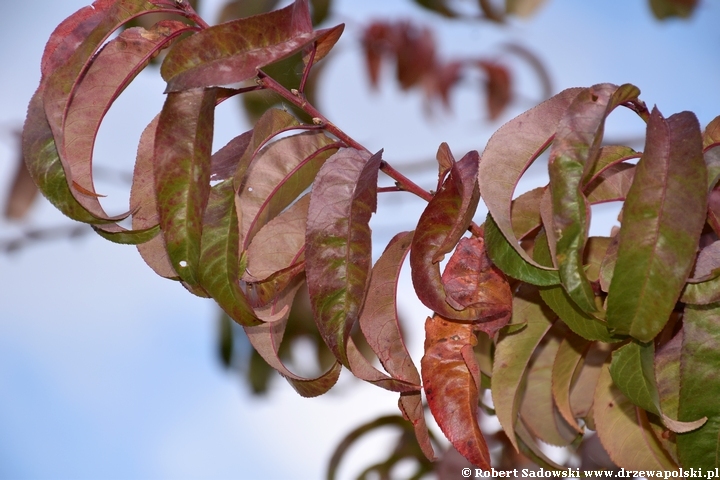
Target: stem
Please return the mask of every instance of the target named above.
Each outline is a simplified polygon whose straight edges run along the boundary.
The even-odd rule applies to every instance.
[[[301,81],[298,89],[301,94],[304,94],[305,88],[309,75],[310,71],[315,59],[317,48],[317,43],[315,42],[312,47],[311,53],[306,66],[305,67]]]
[[[175,2],[178,7],[186,12],[186,16],[193,21],[199,26],[204,29],[211,27],[194,9],[190,3],[186,0],[175,0]]]
[[[311,104],[306,99],[303,93],[299,91],[295,91],[291,92],[274,79],[261,70],[258,70],[258,77],[262,85],[267,89],[272,91],[302,110],[313,118],[314,123],[320,125],[327,131],[334,135],[347,146],[362,151],[370,153],[369,150],[355,140],[331,122]],[[432,200],[432,194],[420,187],[411,180],[389,165],[385,160],[381,162],[380,170],[393,179],[399,189],[407,191],[414,194],[427,201]]]

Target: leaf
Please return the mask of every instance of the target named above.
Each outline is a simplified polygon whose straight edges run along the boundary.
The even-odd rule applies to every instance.
[[[606,324],[594,316],[582,311],[570,297],[561,285],[547,287],[539,289],[542,300],[574,332],[587,340],[593,341],[598,340],[609,343],[622,340],[609,332]],[[543,264],[551,262],[550,253],[544,235],[537,235],[534,252],[535,259]]]
[[[125,30],[116,38],[109,41],[97,54],[79,82],[72,92],[72,100],[68,102],[67,109],[62,120],[62,129],[55,136],[66,173],[72,182],[71,189],[79,202],[96,215],[107,216],[97,202],[92,175],[93,150],[97,133],[105,114],[113,103],[132,80],[142,71],[152,58],[174,38],[190,28],[185,24],[177,21],[162,21],[149,30],[137,27]]]
[[[649,121],[645,152],[637,166],[635,176],[624,207],[623,222],[619,235],[619,250],[607,301],[607,324],[618,333],[629,334],[643,342],[649,341],[662,330],[679,297],[693,264],[699,239],[705,221],[707,176],[701,148],[702,142],[698,122],[694,115],[688,112],[675,115],[666,120],[655,108]]]
[[[490,337],[494,337],[496,332],[507,324],[511,318],[512,300],[512,294],[507,279],[490,261],[485,252],[483,239],[477,237],[461,238],[442,275],[442,283],[447,294],[446,301],[451,307],[461,310],[469,308],[476,308],[479,316],[473,320],[474,329],[483,331]]]
[[[144,243],[149,241],[156,237],[160,232],[159,224],[147,229],[141,230],[128,230],[116,225],[111,225],[102,227],[98,226],[92,226],[93,230],[102,237],[114,243],[129,245],[135,245]]]
[[[545,0],[506,0],[505,5],[506,13],[517,15],[520,17],[525,18],[532,16],[545,2]]]
[[[587,199],[590,204],[596,204],[614,201],[624,201],[633,182],[636,166],[631,164],[621,163],[611,166],[598,175],[586,188]]]
[[[147,229],[159,224],[159,216],[154,181],[153,165],[155,136],[159,119],[159,114],[151,122],[142,133],[139,144],[133,175],[133,180],[130,195],[130,209],[133,213],[132,220],[132,227],[136,230]],[[149,241],[137,245],[138,251],[145,262],[160,276],[171,279],[177,279],[178,275],[171,263],[165,245],[164,236],[161,230],[158,235]]]
[[[306,223],[310,197],[307,193],[282,213],[261,228],[247,250],[248,265],[243,276],[244,281],[255,282],[265,280],[273,274],[291,266],[304,259]]]
[[[570,402],[570,393],[572,382],[574,375],[580,368],[580,363],[585,352],[591,343],[577,335],[570,333],[562,340],[559,346],[554,361],[552,368],[551,386],[553,397],[558,410],[564,420],[580,434],[583,430],[577,422],[573,414]]]
[[[533,231],[539,228],[541,224],[540,210],[540,202],[545,190],[544,186],[526,192],[517,198],[512,202],[511,213],[513,231],[518,239],[522,239]]]
[[[611,345],[601,342],[593,342],[585,353],[583,360],[583,364],[579,372],[576,372],[574,382],[570,394],[570,401],[574,418],[584,419],[586,423],[591,430],[597,430],[592,420],[594,400],[594,396],[603,365],[605,364],[611,350]]]
[[[488,255],[493,263],[501,269],[506,275],[530,284],[539,286],[558,285],[560,281],[557,271],[541,269],[532,264],[528,263],[509,242],[507,238],[503,235],[493,217],[489,214],[484,225],[486,248]]]
[[[447,303],[445,290],[442,283],[439,263],[445,254],[450,252],[464,234],[470,224],[479,200],[476,178],[478,155],[474,150],[454,164],[441,190],[436,193],[422,213],[414,236],[410,254],[410,261],[412,280],[417,296],[427,307],[446,318],[471,320],[479,318],[482,314],[481,309],[472,307],[459,311]]]
[[[299,376],[288,370],[279,357],[278,353],[287,322],[287,318],[289,314],[289,308],[298,289],[303,284],[299,278],[295,283],[287,288],[285,294],[272,305],[268,306],[265,313],[270,317],[277,317],[278,314],[282,314],[280,318],[257,326],[243,327],[249,339],[255,349],[269,365],[278,371],[285,378],[302,397],[314,397],[324,394],[336,383],[342,369],[341,364],[336,361],[326,372],[315,378],[308,378]],[[261,312],[257,313],[262,316]]]
[[[227,22],[219,25],[207,28],[181,41],[169,52],[162,65],[161,70],[162,77],[168,82],[167,92],[179,91],[192,88],[227,85],[243,81],[256,76],[258,68],[283,59],[301,51],[306,47],[332,34],[338,37],[344,26],[340,25],[332,29],[313,31],[307,0],[297,0],[292,4],[280,10]],[[319,61],[329,48],[325,48],[315,57],[315,61]]]
[[[203,218],[200,259],[198,270],[198,283],[234,321],[243,326],[253,326],[261,324],[261,320],[257,317],[240,286],[239,279],[241,275],[238,248],[238,222],[235,212],[233,183],[230,178],[212,187],[209,196]]]
[[[376,208],[377,196],[377,175],[381,160],[381,152],[371,156],[367,153],[352,149],[341,149],[326,161],[318,173],[311,195],[308,215],[305,253],[308,288],[318,330],[332,352],[343,365],[348,365],[346,343],[352,328],[359,316],[371,271],[371,233],[368,221]]]
[[[210,168],[216,89],[196,89],[188,91],[168,94],[159,119],[154,144],[154,175],[160,224],[171,264],[182,280],[193,286],[197,286],[203,216],[210,192]]]
[[[438,191],[440,189],[448,173],[449,173],[456,161],[447,143],[443,142],[439,147],[436,156],[438,164]]]
[[[485,72],[485,84],[486,106],[490,120],[496,120],[505,110],[512,100],[512,79],[508,68],[497,63],[485,61],[479,61],[478,66]]]
[[[683,323],[683,339],[680,366],[680,392],[678,416],[680,420],[689,421],[706,416],[708,420],[704,426],[692,432],[677,435],[678,454],[683,467],[705,468],[707,471],[720,466],[720,405],[717,400],[720,393],[720,385],[717,374],[717,366],[720,361],[720,309],[717,304],[703,306],[686,306]]]
[[[618,466],[626,469],[639,470],[676,470],[677,467],[654,435],[644,411],[631,403],[613,383],[608,366],[603,365],[595,393],[594,404],[594,415],[597,432],[603,446],[614,463]]]
[[[20,220],[26,216],[37,197],[38,189],[33,180],[21,155],[18,158],[16,169],[6,201],[4,215],[7,220]]]
[[[412,424],[415,436],[423,454],[431,461],[435,461],[437,458],[431,443],[431,433],[426,424],[424,407],[420,391],[416,392],[405,392],[400,394],[398,406],[404,418]]]
[[[521,398],[519,412],[523,422],[533,436],[551,445],[564,446],[571,444],[578,434],[562,417],[554,404],[552,389],[552,374],[554,361],[560,345],[561,339],[566,330],[557,328],[561,324],[555,324],[555,328],[546,335],[545,340],[538,348],[527,370],[524,391]]]
[[[530,265],[527,270],[549,270],[535,262],[531,258],[520,246],[512,228],[511,211],[512,197],[517,184],[523,173],[543,152],[552,142],[559,122],[571,102],[583,89],[566,90],[515,118],[498,129],[490,139],[483,153],[479,168],[478,178],[481,195],[498,229],[506,239],[508,243],[523,260]],[[490,240],[486,238],[491,259],[506,273],[512,275],[501,265],[493,254]],[[491,242],[496,246],[499,242]]]
[[[337,151],[337,143],[322,132],[307,132],[277,140],[261,151],[250,165],[242,182],[238,187],[236,204],[240,221],[240,232],[243,248],[247,249],[252,239],[259,229],[287,207],[307,188],[311,185],[317,173],[328,158]]]
[[[45,91],[43,97],[43,107],[56,144],[59,157],[65,171],[66,179],[71,192],[79,203],[95,217],[105,220],[117,220],[127,217],[127,214],[110,217],[103,210],[91,185],[83,185],[77,182],[86,183],[88,172],[74,172],[75,160],[66,153],[65,130],[68,126],[67,117],[71,105],[76,97],[75,92],[84,81],[92,66],[91,61],[95,59],[94,55],[113,32],[134,16],[157,9],[153,4],[141,0],[131,1],[116,1],[105,10],[102,18],[77,47],[44,81]],[[71,144],[74,140],[72,136],[68,139]]]
[[[550,151],[549,171],[553,213],[552,229],[558,242],[554,250],[561,281],[570,298],[585,312],[591,313],[597,311],[594,292],[583,270],[582,259],[590,221],[589,205],[582,191],[583,184],[590,179],[599,155],[606,117],[619,104],[637,97],[639,90],[629,84],[619,87],[609,84],[601,84],[586,89],[577,95],[558,124],[555,140]]]
[[[650,6],[656,18],[662,20],[675,16],[683,18],[687,18],[692,14],[698,3],[698,0],[650,0]]]
[[[225,3],[218,17],[218,23],[224,23],[228,21],[269,12],[275,9],[280,0],[256,0],[252,2],[248,2],[244,0],[234,0]]]
[[[492,376],[492,397],[498,420],[514,447],[518,448],[514,430],[517,419],[520,400],[519,392],[522,380],[534,351],[553,324],[553,315],[543,305],[535,289],[526,285],[521,285],[513,298],[513,323],[527,323],[525,328],[511,334],[501,334],[496,346]]]
[[[473,464],[484,469],[491,469],[490,456],[486,442],[478,424],[478,408],[480,381],[480,373],[472,348],[477,343],[472,324],[453,322],[435,314],[432,318],[428,317],[425,323],[425,352],[421,361],[421,368],[424,390],[430,410],[444,434],[456,449]]]

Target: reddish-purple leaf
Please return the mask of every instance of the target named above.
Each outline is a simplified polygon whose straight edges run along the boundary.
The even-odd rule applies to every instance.
[[[44,80],[45,90],[43,97],[43,105],[48,122],[54,137],[70,190],[80,204],[94,216],[106,220],[120,220],[128,214],[110,217],[104,212],[92,187],[88,171],[76,174],[73,170],[73,159],[66,154],[65,133],[68,112],[72,100],[78,98],[74,94],[90,68],[98,50],[113,32],[133,17],[148,11],[156,10],[155,6],[145,1],[118,0],[106,9],[101,20],[87,35],[73,53]],[[81,95],[82,101],[93,100],[92,96]],[[71,136],[68,140],[71,144],[75,139]],[[103,115],[105,107],[101,107]],[[72,128],[73,121],[68,125]]]
[[[447,294],[446,301],[449,305],[458,310],[464,310],[468,308],[476,309],[479,316],[472,320],[475,328],[484,332],[490,337],[494,337],[496,332],[510,321],[512,306],[512,294],[507,280],[503,273],[492,264],[485,251],[483,239],[477,237],[461,238],[442,275],[442,283]]]
[[[421,368],[424,390],[430,410],[444,434],[461,454],[475,465],[484,469],[491,469],[488,447],[478,423],[478,407],[480,383],[480,372],[472,347],[478,343],[471,324],[450,321],[436,314],[432,318],[428,317],[425,324],[425,353],[421,361]]]
[[[164,235],[167,251],[173,267],[180,277],[192,287],[198,284],[197,274],[200,257],[200,244],[203,216],[210,192],[210,169],[214,114],[217,91],[213,89],[195,89],[183,92],[168,94],[158,122],[154,146],[154,174],[160,225]]]
[[[347,354],[349,365],[349,369],[353,375],[360,379],[390,391],[405,393],[410,393],[419,392],[420,386],[413,382],[409,382],[389,376],[374,367],[363,355],[350,337],[347,343]]]
[[[130,194],[130,208],[133,213],[132,218],[133,229],[144,229],[159,225],[159,216],[155,191],[153,166],[155,135],[159,118],[159,114],[151,122],[142,133],[139,144],[133,175],[133,181]],[[160,276],[171,279],[178,279],[178,275],[171,263],[165,245],[164,236],[162,230],[156,237],[147,242],[137,245],[138,251],[145,262]]]
[[[478,177],[480,189],[483,199],[498,229],[507,240],[510,246],[531,268],[546,270],[550,268],[538,264],[521,248],[512,229],[511,210],[513,194],[518,182],[525,171],[547,148],[553,140],[558,124],[570,104],[583,89],[575,88],[566,90],[515,118],[496,131],[489,141],[483,153],[479,168]],[[488,239],[488,250],[491,254],[491,260],[496,261]]]
[[[306,194],[282,213],[272,220],[261,229],[250,244],[246,252],[248,265],[243,275],[243,279],[248,282],[259,282],[267,279],[273,274],[304,260],[305,237],[307,217],[310,195]]]
[[[343,366],[338,362],[334,363],[328,371],[315,378],[310,378],[299,376],[290,371],[283,363],[278,354],[289,315],[289,307],[303,281],[297,280],[294,285],[287,288],[285,294],[275,302],[267,307],[264,312],[258,310],[258,314],[262,319],[276,318],[276,319],[255,327],[243,327],[252,345],[268,364],[279,372],[293,387],[302,397],[314,397],[327,392],[336,383]]]
[[[444,317],[454,319],[475,320],[482,317],[482,309],[470,307],[460,311],[449,304],[446,300],[447,295],[442,284],[439,263],[445,254],[449,253],[468,229],[479,200],[479,194],[476,180],[477,176],[478,154],[474,150],[454,164],[440,191],[437,192],[420,217],[411,248],[410,261],[413,284],[418,297],[426,306]]]
[[[257,74],[257,69],[290,56],[319,40],[323,43],[316,56],[318,60],[329,51],[331,45],[342,30],[342,25],[329,30],[313,31],[307,0],[296,0],[292,5],[277,11],[232,21],[208,28],[179,42],[169,53],[162,65],[161,74],[168,83],[167,91],[177,91],[199,87],[227,85],[243,81],[253,77]]]
[[[243,248],[246,249],[259,229],[293,202],[313,181],[320,168],[331,155],[337,151],[337,142],[321,132],[313,131],[287,137],[277,140],[262,150],[249,167],[241,185],[235,185],[238,189],[236,202],[240,224],[240,231]]]
[[[481,61],[477,64],[484,72],[486,77],[485,84],[486,106],[490,120],[495,120],[501,115],[512,100],[512,80],[508,68],[495,62]]]
[[[707,173],[702,153],[702,141],[699,125],[694,115],[688,112],[677,114],[665,120],[656,108],[651,116],[648,128],[645,152],[637,166],[635,176],[624,207],[623,222],[619,235],[619,250],[607,301],[607,323],[619,333],[629,334],[643,342],[650,341],[661,331],[673,310],[693,266],[700,236],[705,221],[706,203]]]
[[[585,182],[591,178],[599,155],[606,117],[617,105],[637,98],[639,91],[636,87],[627,85],[620,87],[608,84],[601,84],[586,89],[576,96],[559,122],[550,155],[549,170],[553,212],[552,228],[557,238],[556,257],[561,280],[569,296],[585,312],[597,312],[594,292],[583,270],[582,259],[590,221],[589,203],[582,191]]]
[[[413,232],[405,232],[396,235],[390,242],[372,269],[372,273],[364,305],[359,320],[360,327],[368,343],[379,359],[384,368],[393,376],[420,385],[420,377],[414,364],[405,346],[400,329],[399,318],[397,312],[397,283],[403,262],[409,250],[412,239]]]
[[[373,156],[353,149],[341,149],[326,161],[319,171],[312,190],[308,215],[305,256],[308,287],[315,319],[319,332],[338,360],[344,365],[348,365],[346,343],[352,328],[359,316],[370,275],[371,265],[371,233],[368,221],[376,208],[377,198],[377,177],[381,159],[381,151]]]

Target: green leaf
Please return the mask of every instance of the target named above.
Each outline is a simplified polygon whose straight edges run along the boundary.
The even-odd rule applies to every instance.
[[[154,145],[154,174],[160,225],[163,232],[169,259],[180,278],[191,286],[198,286],[198,269],[203,216],[210,192],[210,168],[215,104],[217,91],[213,89],[196,89],[168,95],[159,118]]]
[[[610,367],[610,372],[613,382],[630,401],[637,406],[656,415],[660,415],[659,398],[654,373],[654,343],[642,344],[635,341],[627,344],[619,348],[612,353],[612,361]]]
[[[622,226],[619,235],[619,250],[607,301],[607,321],[610,328],[621,334],[629,334],[642,342],[649,342],[661,331],[673,310],[693,266],[699,239],[705,221],[707,173],[702,154],[702,141],[698,121],[692,113],[686,112],[665,119],[655,108],[649,120],[645,152],[637,166],[634,180],[625,203]]]
[[[560,318],[573,332],[588,340],[594,341],[598,340],[609,343],[621,340],[610,333],[605,323],[594,316],[582,311],[570,297],[562,286],[540,288],[540,295],[542,299]],[[542,263],[551,263],[550,254],[544,235],[537,235],[534,252],[535,259]]]
[[[317,173],[328,158],[337,151],[338,145],[334,140],[321,132],[307,132],[277,140],[262,150],[250,165],[241,184],[236,185],[238,197],[236,201],[238,215],[240,219],[240,232],[243,248],[247,249],[252,239],[260,228],[291,204],[299,195],[311,185]]]
[[[553,140],[558,124],[572,101],[584,89],[577,88],[566,90],[515,118],[497,130],[490,139],[483,153],[479,168],[478,177],[480,192],[492,218],[512,249],[526,262],[538,269],[548,270],[548,268],[537,264],[520,246],[512,228],[511,206],[514,191],[518,182],[525,171],[548,147]],[[488,240],[488,250],[492,260],[497,261],[492,253],[493,249]],[[505,273],[516,278],[500,264],[496,262]],[[499,242],[493,242],[495,247]]]
[[[590,221],[589,203],[582,191],[585,182],[591,178],[599,155],[606,117],[619,104],[637,97],[639,90],[631,86],[618,87],[610,84],[601,84],[589,88],[578,94],[568,108],[559,123],[550,154],[549,171],[553,213],[553,232],[557,240],[555,254],[561,281],[570,298],[584,311],[590,313],[597,311],[594,292],[583,270],[583,254]]]
[[[692,14],[698,3],[698,0],[650,0],[650,6],[656,18],[662,20],[676,16],[682,18],[688,18]]]
[[[326,161],[319,171],[311,194],[307,225],[305,258],[308,285],[313,311],[318,329],[331,351],[343,365],[349,366],[346,350],[346,344],[352,328],[359,317],[371,271],[371,233],[368,221],[376,208],[377,196],[377,177],[381,159],[381,151],[373,156],[355,149],[341,149]]]
[[[488,214],[484,227],[486,247],[488,255],[494,264],[499,268],[507,275],[511,277],[533,285],[542,286],[558,285],[560,281],[557,270],[547,270],[537,267],[534,260],[532,264],[527,262],[510,243],[500,230],[492,216]]]
[[[521,383],[531,358],[540,342],[553,324],[554,316],[542,303],[536,289],[522,284],[513,299],[513,323],[527,323],[525,328],[511,334],[501,334],[496,346],[492,376],[492,397],[498,420],[513,445],[518,449],[514,430],[518,415]]]
[[[238,222],[235,212],[233,180],[228,179],[212,187],[204,214],[201,242],[201,251],[198,272],[198,283],[234,321],[243,326],[252,326],[261,324],[261,320],[257,317],[240,286],[239,279],[241,275],[238,251]]]
[[[156,237],[160,231],[159,225],[156,225],[147,229],[139,230],[128,230],[115,225],[103,227],[93,226],[92,228],[102,237],[114,243],[130,245],[135,245],[144,243],[149,241]]]
[[[315,42],[328,38],[337,39],[345,26],[340,25],[331,29],[313,31],[307,0],[297,0],[292,4],[280,10],[231,21],[205,29],[179,42],[168,54],[161,67],[161,74],[168,83],[167,92],[184,90],[192,88],[226,85],[244,81],[257,75],[257,69],[283,59],[301,51]],[[329,50],[329,46],[324,47],[315,58],[317,62]]]
[[[679,419],[688,421],[704,416],[708,417],[707,423],[695,431],[677,435],[678,455],[683,466],[687,468],[694,467],[709,470],[720,467],[720,404],[718,400],[720,393],[720,382],[718,378],[718,365],[720,365],[720,306],[716,304],[704,306],[686,306],[683,321],[683,340],[680,364],[680,380]]]
[[[613,383],[608,366],[603,365],[594,397],[594,417],[598,435],[606,451],[617,466],[627,469],[638,470],[676,470],[677,466],[663,448],[655,436],[644,411],[631,403]],[[685,468],[690,466],[682,464]]]
[[[479,194],[477,186],[477,168],[479,156],[477,152],[473,151],[454,164],[440,191],[436,193],[420,216],[410,252],[410,262],[413,285],[419,299],[430,309],[446,318],[470,320],[480,318],[482,314],[481,308],[471,306],[462,310],[457,310],[446,301],[446,292],[442,282],[439,263],[445,255],[454,249],[457,243],[469,227],[479,201]]]

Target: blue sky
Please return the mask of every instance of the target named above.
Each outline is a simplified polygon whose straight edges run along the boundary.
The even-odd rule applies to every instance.
[[[77,240],[48,242],[0,258],[0,479],[174,479],[179,478],[320,479],[333,448],[348,430],[377,415],[396,412],[396,395],[353,380],[345,371],[337,388],[321,399],[302,399],[282,380],[274,381],[270,397],[253,398],[238,377],[221,370],[215,356],[216,310],[210,302],[190,296],[181,286],[153,275],[133,248],[115,245],[91,235]],[[386,81],[378,92],[370,93],[357,43],[359,29],[370,18],[411,15],[436,27],[443,53],[496,55],[502,43],[517,41],[537,52],[553,75],[556,90],[602,82],[636,83],[648,105],[656,104],[666,116],[682,110],[695,110],[703,126],[720,112],[719,4],[705,0],[693,20],[658,23],[651,18],[645,0],[550,0],[536,17],[503,30],[483,24],[449,22],[413,8],[407,0],[336,0],[338,17],[349,26],[323,78],[322,108],[329,118],[371,150],[385,148],[385,158],[399,168],[418,159],[432,159],[440,142],[447,141],[458,157],[471,149],[481,150],[494,129],[539,98],[531,73],[518,78],[518,89],[526,99],[497,123],[486,122],[479,95],[470,84],[453,96],[454,114],[426,118],[419,94],[402,92]],[[0,128],[21,125],[29,99],[39,81],[39,61],[45,41],[58,22],[87,3],[82,0],[28,1],[3,4],[5,23],[0,31],[0,106]],[[95,158],[99,164],[130,172],[139,132],[162,106],[162,82],[154,71],[130,87],[101,130]],[[412,229],[423,205],[403,194],[385,197],[372,225],[378,236],[377,253],[398,230]],[[401,312],[408,318],[410,349],[418,362],[421,354],[423,321],[427,312],[414,301],[406,275],[402,281]],[[45,202],[38,202],[27,221],[15,225],[0,219],[0,239],[11,238],[29,227],[68,224],[67,220]],[[362,444],[341,470],[341,478],[349,478],[389,439],[380,436]],[[216,136],[217,147],[248,127],[230,106],[222,106],[223,119]],[[642,123],[621,112],[608,124],[608,135],[624,138],[642,135]],[[5,192],[16,156],[7,135],[0,134],[0,181]],[[113,212],[127,205],[127,188],[110,183],[98,185]],[[608,210],[597,228],[607,230],[615,214]],[[432,174],[417,174],[416,181],[431,189]],[[543,181],[539,168],[523,187]],[[206,1],[208,19],[219,1]]]

